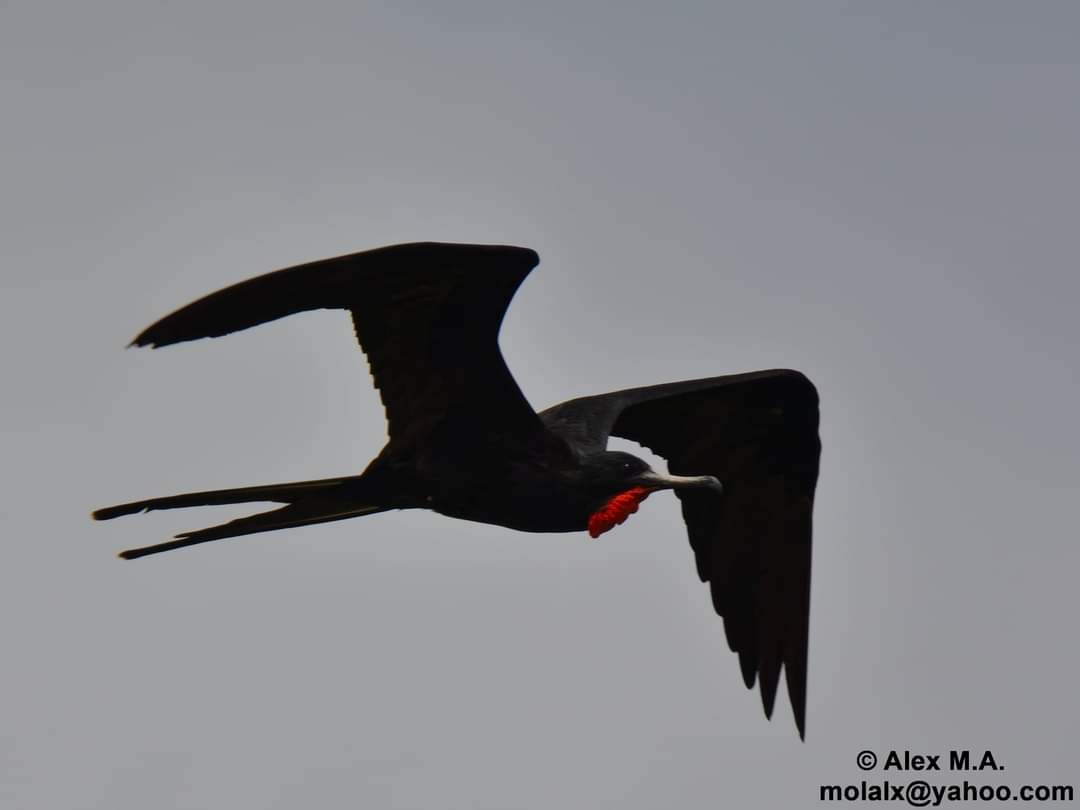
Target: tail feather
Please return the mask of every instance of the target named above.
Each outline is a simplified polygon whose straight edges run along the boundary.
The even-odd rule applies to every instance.
[[[383,500],[357,476],[198,492],[143,500],[99,509],[92,513],[94,519],[105,520],[146,511],[197,506],[258,502],[284,502],[284,507],[244,517],[213,527],[179,534],[171,541],[121,552],[119,556],[124,559],[131,559],[224,538],[340,520],[379,512],[395,507],[378,501]]]
[[[112,506],[96,510],[91,515],[96,520],[107,520],[126,515],[148,511],[198,506],[256,502],[294,503],[303,498],[315,495],[323,495],[359,480],[359,476],[347,477],[197,492],[149,499]]]
[[[196,531],[181,533],[174,540],[149,546],[124,551],[117,555],[123,559],[131,559],[221,539],[286,528],[291,528],[346,519],[383,511],[390,507],[371,505],[346,505],[341,502],[328,502],[321,499],[317,501],[304,501],[277,509],[237,519],[224,524]]]

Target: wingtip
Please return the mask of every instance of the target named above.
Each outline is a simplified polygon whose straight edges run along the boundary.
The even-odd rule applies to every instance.
[[[794,712],[794,719],[798,736],[801,743],[805,743],[806,739],[806,730],[805,715],[796,710]],[[773,718],[773,706],[765,706],[765,713],[766,719],[771,722]]]
[[[806,734],[806,724],[805,713],[797,710],[795,712],[795,721],[800,740],[800,741],[805,742]]]
[[[528,260],[530,268],[535,267],[540,264],[540,257],[536,250],[524,247],[519,249],[523,251]]]
[[[739,654],[739,659],[742,677],[746,688],[752,690],[757,682],[757,664],[755,658],[749,653],[742,650]]]

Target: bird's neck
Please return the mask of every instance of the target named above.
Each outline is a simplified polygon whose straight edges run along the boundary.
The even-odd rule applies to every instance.
[[[632,514],[638,510],[640,503],[653,491],[645,487],[636,486],[618,494],[609,499],[603,506],[590,516],[588,523],[588,531],[591,537],[595,538],[621,524]]]

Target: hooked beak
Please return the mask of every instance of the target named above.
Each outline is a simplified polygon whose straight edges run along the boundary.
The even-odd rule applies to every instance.
[[[674,489],[707,488],[719,493],[723,493],[723,485],[716,477],[707,475],[697,476],[680,476],[663,474],[650,470],[638,476],[637,482],[641,485],[653,489]]]

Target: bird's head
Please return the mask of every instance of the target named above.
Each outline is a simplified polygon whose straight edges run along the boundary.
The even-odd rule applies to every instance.
[[[595,496],[599,505],[588,519],[588,531],[594,538],[625,521],[630,514],[637,511],[639,505],[651,492],[662,489],[709,488],[722,493],[722,484],[713,476],[675,476],[657,472],[645,461],[631,454],[619,451],[607,451],[590,456],[583,461],[582,470],[588,488]]]
[[[606,451],[591,455],[583,461],[582,466],[588,488],[599,495],[611,496],[635,487],[641,487],[651,491],[666,489],[697,488],[709,488],[722,492],[722,484],[713,476],[678,476],[657,472],[645,461],[629,453],[618,451]]]

